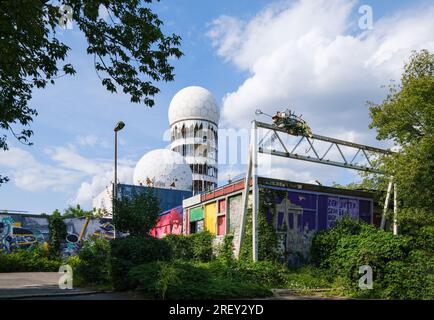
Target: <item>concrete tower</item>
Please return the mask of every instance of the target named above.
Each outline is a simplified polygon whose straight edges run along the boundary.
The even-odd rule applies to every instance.
[[[217,187],[218,167],[218,133],[219,109],[213,95],[207,90],[201,87],[195,86],[190,86],[179,91],[173,98],[170,104],[168,114],[171,133],[171,149],[181,154],[189,165],[193,174],[193,193],[196,194],[213,189]]]

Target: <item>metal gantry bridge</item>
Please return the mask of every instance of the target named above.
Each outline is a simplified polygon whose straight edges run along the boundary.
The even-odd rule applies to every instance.
[[[374,165],[373,160],[382,155],[391,155],[391,151],[333,138],[315,134],[309,135],[292,135],[284,129],[268,123],[260,122],[254,120],[252,124],[249,148],[247,173],[245,179],[245,189],[243,193],[243,212],[241,217],[240,230],[240,235],[235,247],[235,253],[238,257],[245,228],[249,194],[250,192],[250,181],[252,181],[252,194],[253,198],[252,209],[253,260],[257,262],[258,256],[258,246],[257,241],[258,237],[257,220],[259,204],[258,175],[258,153],[267,154],[287,158],[334,166],[354,170],[380,174],[385,174]],[[397,203],[397,189],[392,177],[390,177],[383,214],[381,222],[381,228],[385,227],[385,217],[393,184],[394,198],[394,216],[393,227],[394,235],[398,232],[396,223]],[[287,136],[295,137],[295,142],[289,143],[284,141]],[[258,128],[265,132],[258,142]],[[334,157],[330,151],[333,149],[337,150],[338,158]],[[309,149],[303,152],[300,147],[306,143]],[[360,158],[366,162],[362,164],[355,160]]]
[[[369,146],[350,142],[342,140],[314,134],[310,136],[298,136],[298,141],[292,146],[284,143],[280,135],[282,133],[287,135],[290,134],[281,128],[278,128],[270,124],[255,121],[256,128],[264,128],[266,132],[264,136],[258,144],[258,152],[266,154],[324,164],[350,169],[375,173],[382,173],[380,170],[376,169],[370,157],[373,154],[391,154],[390,151]],[[308,156],[299,153],[299,146],[305,141],[308,143],[314,155]],[[333,160],[330,156],[330,151],[333,147],[337,149],[341,158],[340,161]],[[367,162],[367,165],[358,165],[355,161],[360,154]],[[342,147],[349,149],[353,152],[352,156],[346,157],[343,152]],[[271,147],[273,142],[277,142],[284,151],[279,151]],[[326,151],[321,153],[318,145],[319,143],[326,147]]]

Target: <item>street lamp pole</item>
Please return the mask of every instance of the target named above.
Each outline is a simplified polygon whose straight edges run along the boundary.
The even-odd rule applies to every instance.
[[[113,189],[112,210],[112,219],[114,219],[115,209],[115,200],[117,200],[117,133],[124,128],[125,124],[123,121],[119,121],[116,125],[114,129],[114,176]],[[116,230],[114,230],[114,238],[116,238]]]

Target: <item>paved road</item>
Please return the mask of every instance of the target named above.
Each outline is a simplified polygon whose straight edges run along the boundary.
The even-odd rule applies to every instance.
[[[25,272],[21,273],[0,273],[0,299],[46,299],[63,300],[67,299],[80,300],[133,300],[142,299],[139,295],[135,294],[127,293],[99,292],[94,290],[90,290],[81,288],[76,288],[69,290],[63,290],[58,287],[59,274],[56,272]]]

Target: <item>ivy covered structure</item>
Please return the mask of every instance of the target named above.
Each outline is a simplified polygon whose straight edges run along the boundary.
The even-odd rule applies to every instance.
[[[341,189],[330,187],[259,177],[258,182],[260,199],[259,200],[259,253],[265,255],[269,252],[276,252],[280,259],[285,260],[290,263],[297,263],[307,259],[312,237],[318,231],[331,228],[337,220],[345,215],[362,220],[370,224],[379,224],[379,210],[374,204],[374,193],[369,191]],[[189,234],[206,230],[216,235],[216,241],[221,241],[226,234],[232,234],[234,245],[240,237],[240,228],[243,208],[242,195],[244,188],[244,180],[239,180],[205,193],[183,200],[183,234]],[[251,243],[251,231],[248,227],[251,223],[251,218],[248,217],[243,242]],[[270,240],[264,233],[267,228],[273,230],[274,240]],[[250,193],[248,208],[251,212],[252,197]],[[261,226],[261,220],[265,225]]]

